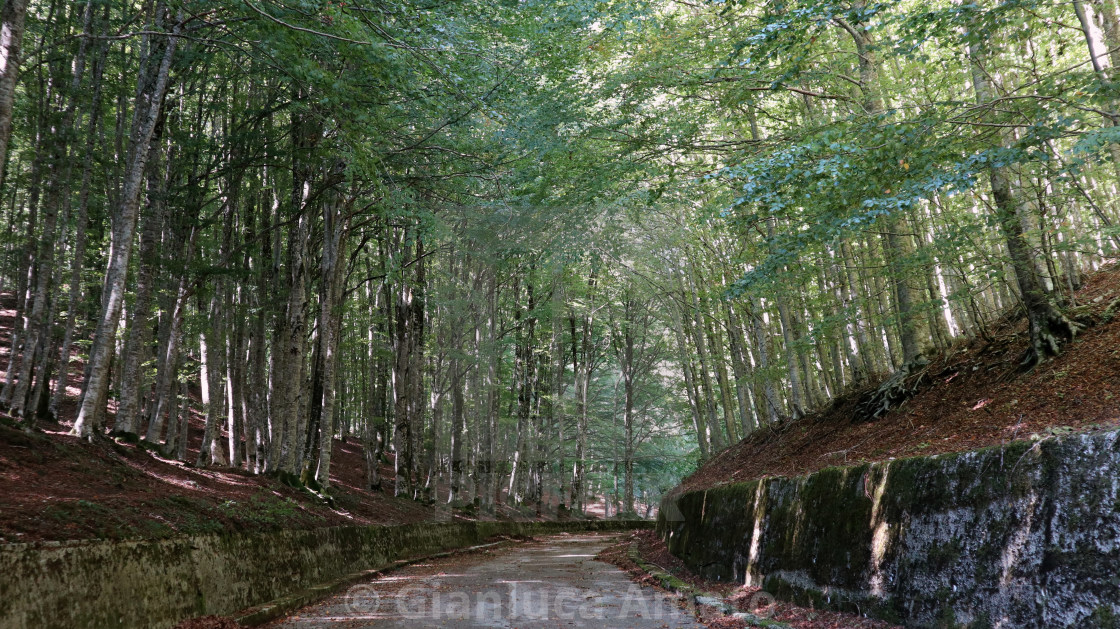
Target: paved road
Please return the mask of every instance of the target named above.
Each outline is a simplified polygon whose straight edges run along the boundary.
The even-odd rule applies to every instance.
[[[307,608],[269,627],[289,629],[333,629],[367,627],[400,629],[441,628],[509,628],[682,629],[701,628],[688,610],[679,609],[674,600],[652,589],[639,587],[615,566],[594,560],[595,555],[611,543],[613,535],[560,535],[497,550],[453,557],[407,567],[368,583],[356,585],[347,592]]]

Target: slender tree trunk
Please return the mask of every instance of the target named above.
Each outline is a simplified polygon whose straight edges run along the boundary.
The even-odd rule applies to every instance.
[[[1113,63],[1120,53],[1116,48],[1120,43],[1120,35],[1117,31],[1115,11],[1112,7],[1103,8],[1111,4],[1112,0],[1104,0],[1099,2],[1091,2],[1090,6],[1102,13],[1102,34],[1105,42],[1097,41],[1089,14],[1084,2],[1074,0],[1073,5],[1083,33],[1093,69],[1106,84],[1111,82],[1110,69],[1114,74],[1115,69],[1106,67],[1105,62],[1110,59],[1100,47],[1103,42],[1111,50]],[[1106,123],[1113,127],[1120,126],[1120,110],[1114,98],[1109,104],[1109,109],[1104,115]],[[1117,178],[1120,181],[1120,144],[1110,143],[1109,148]]]
[[[790,403],[790,413],[792,418],[796,419],[804,416],[804,405],[802,399],[802,383],[798,371],[791,317],[786,297],[780,289],[774,293],[774,300],[778,309],[781,328],[787,375],[789,379]],[[767,222],[768,235],[772,243],[776,237],[776,219],[772,217]]]
[[[648,309],[645,304],[639,306],[628,293],[623,300],[623,320],[617,327],[616,352],[620,367],[624,398],[623,409],[623,419],[624,439],[622,456],[624,483],[621,510],[628,514],[634,512],[634,466],[635,432],[634,406],[636,369],[641,356],[636,355],[636,333],[634,327],[643,321],[648,324]],[[641,353],[645,348],[637,347],[637,353]],[[636,312],[641,308],[645,313]],[[644,341],[645,331],[641,333]]]
[[[182,381],[179,387],[180,391],[179,396],[182,401],[180,409],[180,417],[178,425],[178,436],[176,441],[175,458],[180,461],[186,461],[191,413],[191,405],[190,388],[188,382]]]
[[[747,361],[742,332],[743,328],[733,303],[725,303],[732,367],[735,380],[735,386],[740,412],[740,420],[741,432],[745,436],[750,434],[759,427],[759,413],[751,395],[750,386],[752,375]]]
[[[479,428],[481,435],[476,456],[476,501],[484,508],[489,508],[492,504],[493,493],[492,488],[497,484],[494,479],[495,437],[495,429],[498,410],[498,355],[496,345],[498,327],[497,312],[498,290],[496,272],[493,269],[486,271],[488,283],[484,314],[482,318],[485,330],[479,329],[476,333],[476,353],[480,362],[485,361],[486,375],[477,386],[479,411],[478,418]]]
[[[224,423],[225,397],[223,389],[224,379],[224,368],[223,364],[224,348],[222,333],[224,330],[221,292],[216,290],[210,301],[208,332],[200,333],[200,343],[202,394],[202,401],[205,413],[205,425],[197,462],[197,466],[212,465],[225,465],[227,461],[222,450],[220,431]]]
[[[566,453],[567,447],[565,436],[565,409],[563,399],[566,388],[564,377],[567,362],[563,339],[562,313],[565,305],[564,273],[562,270],[554,279],[551,316],[552,322],[552,333],[550,361],[553,366],[553,381],[551,389],[550,420],[555,430],[556,447],[557,493],[557,515],[566,510],[565,499],[568,494]]]
[[[247,238],[251,243],[257,236],[262,246],[257,254],[250,258],[250,263],[256,274],[256,286],[249,299],[251,306],[256,313],[252,318],[248,333],[249,357],[246,367],[249,388],[248,395],[248,407],[246,416],[248,441],[246,448],[250,471],[262,474],[267,468],[267,456],[270,440],[270,432],[268,428],[268,407],[267,334],[269,314],[268,301],[270,260],[271,256],[269,233],[271,229],[270,218],[262,200],[257,205],[257,212],[250,210],[247,221]],[[261,221],[258,230],[257,218]]]
[[[18,278],[16,294],[17,299],[15,317],[16,325],[12,332],[8,365],[5,376],[5,383],[0,394],[0,402],[7,406],[11,402],[16,376],[19,366],[20,351],[27,332],[27,315],[31,300],[30,290],[34,279],[34,265],[38,212],[38,202],[41,173],[42,152],[38,152],[31,166],[29,196],[26,202],[27,212],[26,228],[23,239],[24,245],[19,255],[18,267],[16,271]]]
[[[989,177],[998,222],[1010,256],[1012,266],[1022,300],[1026,309],[1029,324],[1030,346],[1022,361],[1023,367],[1032,367],[1046,358],[1060,353],[1062,344],[1071,339],[1078,332],[1078,327],[1063,315],[1050,298],[1036,274],[1035,257],[1026,238],[1019,214],[1020,210],[1011,187],[1008,168],[1000,166],[990,166]],[[972,68],[972,81],[978,105],[990,102],[993,97],[993,89],[984,65],[986,57],[977,45],[970,45],[969,52]],[[1001,135],[1001,142],[1007,142],[1006,138]]]
[[[396,477],[395,496],[412,496],[414,491],[415,456],[414,445],[416,434],[420,429],[419,420],[422,416],[423,400],[420,399],[422,390],[422,341],[424,310],[423,299],[423,248],[418,234],[416,234],[415,255],[406,257],[401,264],[410,264],[416,267],[412,281],[402,280],[396,290],[393,390],[394,402],[394,427],[393,444],[395,452],[395,473]],[[403,234],[402,250],[407,251],[414,246],[408,242],[408,234]]]
[[[0,15],[0,170],[6,163],[9,141],[11,135],[15,90],[19,72],[21,47],[25,28],[25,22],[28,0],[5,0]]]
[[[518,328],[518,341],[516,351],[514,377],[516,381],[517,413],[518,426],[509,487],[509,492],[513,501],[520,504],[525,500],[527,483],[531,466],[526,460],[532,447],[530,434],[533,418],[533,404],[537,389],[536,366],[534,347],[536,341],[535,334],[536,324],[534,287],[532,281],[532,268],[530,267],[525,285],[527,298],[527,307],[523,313],[519,302],[515,307],[515,324]],[[515,299],[520,301],[519,290],[515,290]]]
[[[384,283],[375,290],[370,284],[366,285],[367,310],[369,314],[370,322],[367,331],[368,351],[368,360],[372,369],[369,380],[369,390],[370,409],[367,415],[364,437],[367,487],[372,490],[380,490],[381,486],[380,466],[382,457],[389,440],[385,436],[388,412],[389,377],[387,364],[382,354],[375,349],[375,339],[380,343],[384,343],[388,335],[386,330],[389,318],[384,314],[387,289]],[[384,248],[383,244],[379,243],[382,253]]]
[[[732,397],[732,389],[728,375],[725,355],[723,349],[726,345],[720,331],[713,322],[711,316],[705,315],[706,328],[705,332],[707,337],[720,392],[720,399],[723,412],[724,424],[730,445],[736,444],[741,437],[738,433],[738,424],[735,420],[734,413],[735,404]],[[709,312],[710,305],[705,304],[705,312]]]
[[[170,329],[168,333],[168,342],[159,360],[164,366],[159,375],[146,433],[144,438],[148,443],[158,444],[163,430],[164,410],[169,404],[170,397],[176,394],[177,368],[182,340],[182,326],[188,299],[190,295],[188,280],[185,273],[180,276],[172,308],[168,318]],[[197,231],[193,229],[186,239],[187,245],[184,259],[188,264],[193,258]],[[172,414],[171,421],[175,419]],[[170,442],[171,435],[167,437]]]
[[[240,468],[247,455],[245,438],[246,410],[245,395],[243,386],[246,378],[246,319],[243,306],[242,288],[238,285],[231,300],[227,303],[228,311],[231,315],[230,326],[226,339],[226,369],[225,374],[228,405],[227,416],[228,445],[231,467]]]
[[[682,290],[686,290],[692,306],[683,318],[685,333],[695,348],[698,362],[698,377],[695,378],[701,394],[706,412],[705,424],[708,430],[708,438],[713,454],[723,450],[724,446],[723,434],[717,412],[717,405],[709,367],[710,363],[707,347],[702,330],[704,316],[697,292],[691,281],[687,281],[687,285],[682,285]]]
[[[177,450],[180,437],[180,429],[181,413],[180,404],[189,404],[189,401],[182,400],[180,394],[180,387],[179,383],[175,383],[169,401],[166,405],[168,408],[168,437],[163,451],[165,456],[174,457]],[[177,372],[181,358],[177,355],[173,359],[173,364],[167,366],[168,369]]]
[[[411,333],[408,357],[412,363],[410,370],[411,378],[409,385],[409,404],[411,416],[413,442],[409,459],[410,467],[410,478],[419,479],[419,459],[415,454],[419,448],[419,441],[426,411],[428,407],[428,398],[426,394],[424,373],[426,364],[427,304],[426,300],[427,282],[427,256],[424,239],[418,228],[416,240],[415,266],[415,285],[413,289],[411,305],[408,315],[411,319]],[[413,489],[415,498],[417,489],[414,483]]]
[[[393,384],[394,416],[393,444],[394,450],[395,496],[410,496],[412,488],[411,467],[412,449],[410,401],[408,395],[412,364],[408,357],[411,320],[407,313],[411,304],[412,288],[403,282],[397,289],[396,306],[394,310],[396,321],[395,326]]]
[[[108,50],[108,42],[102,39],[94,65],[92,75],[92,95],[87,123],[81,180],[75,224],[73,250],[69,276],[66,316],[59,360],[59,375],[49,408],[51,414],[58,418],[67,386],[70,360],[76,321],[82,293],[81,276],[85,260],[89,228],[89,205],[95,146],[99,129],[103,88],[103,76]],[[108,21],[102,20],[101,25]]]
[[[308,245],[311,218],[306,207],[311,191],[310,168],[303,163],[310,158],[302,153],[310,150],[316,139],[305,121],[298,119],[293,122],[293,137],[300,146],[299,154],[295,156],[293,169],[295,184],[291,193],[292,225],[289,230],[286,282],[287,298],[283,314],[279,319],[273,349],[273,397],[270,406],[274,430],[278,430],[278,435],[274,435],[274,459],[279,470],[292,474],[298,473],[302,436],[300,414],[306,344],[307,274]]]
[[[11,399],[10,411],[12,415],[29,420],[33,419],[34,409],[27,408],[36,361],[40,352],[49,352],[48,348],[44,346],[47,328],[52,323],[46,319],[51,288],[51,280],[54,274],[55,234],[58,216],[58,205],[49,198],[44,205],[42,216],[43,221],[41,235],[38,243],[36,261],[37,265],[35,289],[33,293],[30,310],[26,324],[26,337]],[[56,155],[50,161],[55,161],[62,157]],[[53,182],[52,187],[60,184]],[[41,379],[47,374],[40,374]]]
[[[330,485],[330,470],[334,429],[332,425],[335,409],[338,366],[338,351],[343,304],[344,284],[346,275],[347,245],[349,231],[348,218],[342,215],[340,201],[336,198],[324,205],[324,241],[321,266],[322,283],[320,321],[323,364],[323,391],[322,408],[319,418],[320,445],[319,462],[315,478],[324,489]]]
[[[683,322],[688,313],[684,312],[684,293],[681,291],[679,304],[673,304],[669,306],[675,318],[673,328],[677,342],[679,359],[682,369],[686,391],[692,416],[692,421],[700,452],[701,460],[707,460],[711,454],[704,415],[701,411],[699,396],[692,367],[692,359]]]
[[[923,352],[921,327],[923,323],[922,317],[914,302],[908,278],[907,259],[912,253],[908,226],[903,217],[891,213],[886,219],[882,236],[890,271],[890,280],[897,310],[900,318],[900,337],[904,363],[908,364],[916,360]],[[860,73],[860,84],[864,99],[863,106],[866,114],[870,116],[880,116],[884,110],[882,98],[879,92],[879,64],[874,43],[866,25],[858,22],[851,24],[838,20],[841,25],[852,37],[855,43]],[[866,0],[856,0],[854,8],[866,7]]]
[[[597,288],[597,270],[593,267],[587,279],[587,303],[586,310],[580,318],[581,324],[580,345],[578,351],[575,346],[577,336],[575,326],[575,316],[571,317],[573,352],[573,368],[577,378],[576,389],[578,422],[574,472],[571,489],[571,505],[573,510],[582,514],[584,510],[584,500],[586,493],[586,458],[589,434],[589,391],[593,369],[593,342],[594,310]]]
[[[455,504],[460,500],[461,485],[463,485],[464,465],[464,455],[463,442],[465,435],[465,410],[464,381],[459,359],[457,355],[461,350],[458,332],[453,333],[454,340],[451,345],[451,351],[457,354],[451,360],[449,366],[452,422],[451,423],[451,468],[448,503]]]
[[[168,37],[151,37],[151,47],[160,55],[150,54],[145,68],[141,70],[129,143],[126,171],[120,202],[113,216],[113,238],[104,286],[103,303],[89,358],[89,376],[86,381],[84,398],[72,433],[88,439],[99,432],[104,417],[109,385],[109,371],[123,300],[133,237],[151,139],[156,127],[168,86],[170,67],[177,43],[180,24],[174,24]],[[166,6],[162,2],[156,7],[157,26],[161,27],[168,19]]]
[[[756,297],[751,297],[751,306],[750,317],[752,333],[755,340],[755,344],[758,354],[758,366],[763,375],[762,382],[763,393],[762,398],[765,402],[767,419],[769,424],[777,423],[779,416],[778,410],[780,405],[774,386],[773,378],[769,376],[770,360],[770,353],[768,345],[768,336],[765,331],[761,313],[762,307],[760,302]]]
[[[144,381],[141,366],[148,358],[151,328],[149,323],[152,288],[157,263],[156,252],[160,232],[163,228],[164,211],[161,191],[163,178],[158,165],[158,146],[152,148],[155,159],[149,162],[149,199],[146,213],[141,219],[143,228],[140,237],[137,271],[128,337],[123,357],[120,400],[114,427],[115,432],[134,433],[140,428],[140,399]],[[152,139],[158,145],[158,136]]]

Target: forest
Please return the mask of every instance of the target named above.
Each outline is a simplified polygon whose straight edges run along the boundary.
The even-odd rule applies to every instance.
[[[1115,1],[857,0],[4,0],[0,22],[0,303],[9,322],[0,405],[25,430],[58,425],[78,438],[139,441],[161,457],[281,476],[329,493],[333,446],[339,438],[364,445],[366,485],[418,500],[580,513],[604,495],[608,514],[644,513],[685,474],[756,431],[811,413],[854,391],[870,391],[866,412],[875,417],[905,395],[906,376],[963,339],[984,338],[1005,317],[1025,318],[1030,342],[1017,367],[1027,371],[1063,352],[1084,326],[1070,297],[1120,249],[1120,10]],[[202,432],[197,457],[186,446]]]

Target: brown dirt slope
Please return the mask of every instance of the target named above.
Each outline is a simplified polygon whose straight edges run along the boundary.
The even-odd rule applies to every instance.
[[[252,475],[232,468],[196,468],[164,458],[135,445],[104,439],[91,443],[66,435],[66,426],[40,424],[44,432],[27,433],[7,423],[8,417],[0,417],[0,543],[100,538],[158,538],[173,535],[345,525],[394,524],[453,518],[452,512],[395,497],[389,493],[364,490],[362,480],[364,465],[358,445],[336,441],[332,478],[334,507],[304,489],[289,487],[273,477]]]
[[[392,461],[381,465],[382,488],[377,491],[366,490],[364,453],[359,442],[335,440],[331,468],[331,505],[309,490],[284,484],[274,475],[257,475],[229,467],[198,468],[163,456],[134,444],[107,437],[90,442],[67,435],[70,425],[40,422],[35,433],[22,430],[11,417],[0,413],[0,544],[83,539],[151,539],[178,535],[355,525],[395,525],[430,521],[503,520],[533,520],[533,509],[500,504],[494,513],[470,514],[447,506],[448,486],[438,482],[434,505],[395,497]],[[187,461],[196,461],[202,432],[202,417],[193,417]]]
[[[1113,265],[1090,276],[1085,286],[1076,294],[1070,313],[1087,325],[1061,355],[1025,373],[1017,366],[1027,347],[1026,321],[1020,317],[1007,317],[989,330],[988,339],[978,338],[963,341],[931,361],[917,395],[873,422],[857,415],[856,406],[869,389],[852,392],[824,410],[797,421],[785,421],[760,430],[713,458],[682,483],[681,489],[690,490],[772,476],[798,476],[827,467],[923,455],[971,450],[1018,440],[1120,426],[1120,265]]]
[[[91,443],[67,435],[77,410],[74,401],[80,390],[83,365],[79,359],[71,365],[67,399],[61,413],[64,422],[39,421],[33,434],[23,430],[12,417],[0,412],[0,544],[83,539],[150,539],[177,535],[271,530],[348,525],[385,525],[475,519],[445,506],[449,490],[444,482],[437,485],[435,506],[393,496],[394,479],[391,462],[382,466],[382,490],[366,490],[364,457],[360,443],[335,440],[331,468],[331,505],[307,490],[287,486],[272,476],[258,476],[230,467],[199,468],[163,457],[138,445],[107,438]],[[14,314],[11,295],[0,295],[0,368],[7,365]],[[186,461],[197,461],[205,418],[198,412],[192,412]],[[495,514],[479,516],[484,519],[533,519],[530,514],[502,504]],[[194,408],[199,408],[199,391],[193,390]],[[107,422],[113,422],[112,404]],[[223,429],[223,442],[229,438]]]

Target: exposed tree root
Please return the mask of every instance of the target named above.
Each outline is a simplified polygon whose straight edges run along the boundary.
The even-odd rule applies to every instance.
[[[1031,369],[1047,359],[1061,353],[1063,345],[1072,340],[1084,328],[1083,324],[1073,321],[1054,305],[1049,303],[1045,306],[1037,308],[1028,313],[1030,332],[1030,344],[1019,364],[1022,369],[1027,370]]]
[[[885,381],[876,389],[866,394],[856,407],[855,416],[856,420],[870,421],[878,418],[917,394],[920,389],[925,382],[930,363],[928,359],[919,356],[917,359],[900,367],[890,378]]]
[[[1103,312],[1102,312],[1098,320],[1102,323],[1109,323],[1115,315],[1119,306],[1120,308],[1120,296],[1110,302]]]

